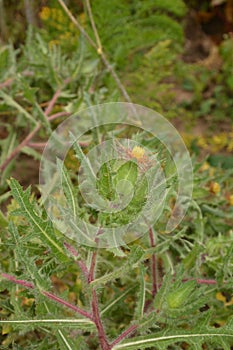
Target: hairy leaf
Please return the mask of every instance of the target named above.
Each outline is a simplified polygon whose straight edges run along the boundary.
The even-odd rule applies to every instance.
[[[30,189],[28,189],[24,192],[19,184],[15,179],[11,179],[9,183],[11,188],[12,194],[18,203],[20,207],[19,211],[17,211],[17,215],[21,215],[27,219],[33,229],[34,234],[38,234],[42,242],[48,247],[49,247],[58,259],[67,260],[64,248],[56,236],[53,229],[52,223],[49,221],[45,221],[36,213],[35,209],[30,201]]]

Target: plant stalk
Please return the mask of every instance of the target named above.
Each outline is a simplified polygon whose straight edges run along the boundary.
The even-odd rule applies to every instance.
[[[91,314],[86,311],[81,309],[75,305],[74,305],[55,295],[49,292],[41,290],[40,292],[45,296],[50,299],[68,308],[85,317],[88,318],[93,321],[93,318]],[[35,287],[33,283],[24,280],[16,279],[15,277],[5,273],[2,273],[2,277],[3,277],[15,283],[16,284],[22,285],[24,287],[31,289],[35,289]]]
[[[152,275],[152,294],[153,298],[154,298],[157,292],[157,265],[156,256],[154,252],[152,255],[151,269]],[[154,233],[152,228],[149,229],[149,234],[151,247],[155,247]]]

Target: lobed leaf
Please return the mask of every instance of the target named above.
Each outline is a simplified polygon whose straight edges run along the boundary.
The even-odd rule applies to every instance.
[[[122,349],[129,350],[143,349],[153,347],[156,349],[167,349],[168,345],[173,345],[178,342],[183,342],[187,343],[191,345],[196,349],[198,345],[200,350],[205,343],[224,346],[224,349],[230,350],[230,345],[233,345],[233,319],[232,317],[228,324],[222,327],[217,328],[206,326],[202,324],[198,326],[191,330],[171,330],[173,331],[166,330],[146,336],[135,337],[135,338],[126,340],[120,344],[114,346],[112,350],[118,350]]]
[[[12,194],[18,203],[21,209],[17,210],[17,215],[21,215],[27,219],[34,231],[34,234],[38,234],[41,240],[55,255],[59,260],[67,261],[67,257],[65,251],[62,245],[56,236],[51,221],[45,221],[39,217],[34,208],[29,198],[30,194],[30,187],[24,192],[19,184],[15,179],[11,179],[9,182]]]

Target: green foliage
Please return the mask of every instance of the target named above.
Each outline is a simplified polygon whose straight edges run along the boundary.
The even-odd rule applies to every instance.
[[[52,224],[48,219],[44,220],[39,216],[35,206],[36,205],[30,202],[30,187],[24,192],[16,180],[12,179],[10,183],[12,194],[16,200],[19,205],[19,209],[17,209],[11,213],[11,215],[22,216],[26,218],[28,222],[32,227],[33,231],[33,234],[38,235],[41,239],[54,254],[59,259],[63,260],[65,256],[64,249],[58,240],[54,232]]]
[[[232,329],[233,285],[232,266],[233,186],[231,165],[223,166],[222,159],[208,157],[208,162],[215,168],[201,164],[193,156],[194,174],[194,187],[193,198],[186,217],[171,234],[164,234],[164,223],[171,212],[174,198],[172,191],[168,192],[162,219],[152,230],[155,244],[151,243],[147,234],[127,245],[105,249],[76,244],[59,231],[45,212],[37,191],[29,186],[25,191],[16,179],[11,178],[13,165],[21,163],[12,158],[1,174],[0,201],[4,206],[0,214],[0,280],[0,342],[4,349],[70,350],[79,349],[107,349],[103,342],[103,331],[110,345],[107,350],[152,348],[157,349],[230,349],[233,344]],[[55,11],[49,11],[51,18],[42,18],[43,29],[29,28],[25,44],[16,50],[11,44],[0,47],[0,78],[5,84],[1,89],[0,111],[4,137],[0,141],[0,167],[20,143],[35,127],[39,127],[37,138],[38,143],[46,142],[53,129],[70,113],[76,112],[92,104],[117,99],[116,87],[96,55],[70,23],[53,2]],[[107,2],[97,0],[92,4],[98,30],[105,50],[113,60],[135,101],[152,107],[171,116],[175,113],[169,111],[173,102],[171,78],[181,68],[174,65],[183,40],[183,31],[180,22],[185,13],[184,3],[180,0],[115,1]],[[177,186],[174,162],[165,155],[163,147],[137,130],[109,126],[90,131],[84,138],[84,147],[74,142],[72,151],[68,153],[64,163],[58,159],[57,167],[64,193],[64,199],[73,219],[80,217],[105,227],[118,227],[131,221],[140,213],[149,195],[148,183],[145,173],[151,166],[148,155],[137,158],[131,148],[116,149],[126,159],[106,161],[95,174],[85,154],[101,140],[106,140],[113,134],[132,138],[147,148],[162,165],[169,189]],[[216,106],[219,113],[230,115],[230,98],[232,90],[232,38],[226,38],[220,49],[223,63],[220,75],[200,67],[184,66],[179,73],[185,89],[194,91],[193,105],[201,105],[199,116],[208,113]],[[95,207],[85,205],[77,175],[80,163],[88,176],[90,191],[94,188],[102,200],[126,205],[119,212],[105,213],[97,211]],[[48,115],[65,112],[59,122],[49,120],[46,111],[55,93],[60,96]],[[203,101],[203,94],[212,79],[216,82],[214,100]],[[20,151],[40,161],[41,152],[29,144]],[[88,17],[79,14],[78,18],[93,37]],[[158,198],[166,189],[162,186],[158,190]],[[25,172],[22,165],[19,172]]]
[[[182,307],[185,301],[186,300],[190,298],[190,295],[193,290],[194,290],[195,286],[195,281],[190,281],[185,283],[179,288],[175,289],[175,291],[174,292],[170,292],[167,296],[167,301],[168,305],[171,309],[176,308]]]
[[[229,35],[230,36],[225,36],[225,39],[222,44],[220,48],[220,53],[223,60],[223,64],[222,68],[223,72],[222,83],[226,78],[226,82],[227,86],[232,93],[233,89],[232,70],[232,64],[231,64],[233,52],[233,38]]]
[[[210,66],[205,65],[200,62],[191,65],[177,64],[177,75],[181,80],[184,90],[188,91],[193,93],[189,100],[182,102],[185,108],[192,111],[194,116],[199,117],[204,117],[211,115],[213,121],[226,120],[231,122],[233,117],[232,110],[232,96],[233,92],[232,73],[232,68],[233,40],[231,36],[225,36],[225,37],[219,48],[214,48],[216,51],[217,60],[222,63],[212,67],[210,62]]]
[[[123,349],[129,350],[138,349],[143,349],[153,347],[156,349],[167,349],[171,345],[184,342],[189,345],[196,349],[202,349],[202,345],[208,342],[209,345],[214,346],[220,346],[224,349],[229,350],[232,343],[232,328],[233,324],[232,318],[228,324],[220,329],[213,328],[206,325],[206,320],[199,323],[192,331],[193,332],[185,331],[181,332],[173,330],[172,332],[165,331],[156,333],[141,337],[136,337],[133,339],[128,340],[119,345],[114,346],[112,350]]]
[[[165,40],[171,40],[176,48],[183,42],[183,31],[181,26],[177,20],[184,15],[186,10],[183,0],[174,0],[176,1],[167,0],[164,2],[151,0],[139,2],[134,0],[129,3],[124,0],[119,1],[115,0],[107,5],[105,1],[98,0],[93,3],[93,10],[97,25],[98,30],[104,46],[117,66],[122,67],[126,64],[127,60],[131,60],[128,66],[130,70],[137,68],[139,63],[139,59],[145,51],[153,47],[159,42]],[[173,15],[175,19],[170,16]]]
[[[160,349],[165,349],[182,343],[199,348],[204,344],[208,348],[217,349],[220,345],[227,350],[232,343],[232,322],[229,318],[228,307],[220,309],[215,294],[220,290],[230,291],[232,287],[232,236],[228,224],[223,222],[232,219],[231,213],[222,215],[220,207],[223,203],[223,198],[215,195],[212,199],[212,208],[206,201],[211,192],[203,191],[191,206],[186,221],[172,235],[156,234],[156,247],[150,247],[146,236],[123,250],[125,254],[114,257],[112,253],[105,250],[98,252],[98,268],[94,279],[87,287],[84,277],[70,257],[63,259],[66,252],[60,242],[65,238],[57,231],[51,231],[49,219],[41,218],[41,210],[35,200],[30,197],[29,189],[24,192],[15,180],[11,180],[12,193],[17,201],[8,214],[10,222],[7,229],[5,220],[3,226],[4,232],[9,232],[12,238],[8,239],[8,254],[14,253],[14,264],[1,265],[4,270],[13,271],[17,263],[17,280],[31,280],[36,287],[35,291],[23,289],[21,293],[26,303],[32,303],[33,307],[18,305],[18,301],[11,298],[7,308],[6,300],[1,300],[3,309],[6,308],[6,313],[1,324],[9,342],[14,338],[17,342],[18,328],[25,332],[39,330],[41,339],[37,346],[43,346],[45,328],[49,329],[51,340],[56,345],[56,338],[60,348],[72,349],[78,344],[82,344],[83,338],[71,337],[71,329],[79,330],[84,328],[85,336],[89,338],[89,331],[96,332],[92,321],[84,318],[78,318],[51,300],[47,300],[43,292],[51,289],[51,277],[62,278],[69,268],[70,279],[81,278],[81,288],[78,293],[77,283],[68,286],[69,293],[76,292],[82,305],[89,305],[90,289],[99,290],[101,316],[105,324],[105,317],[111,320],[104,328],[111,338],[116,338],[119,332],[119,316],[124,322],[124,328],[131,321],[138,330],[134,337],[114,345],[113,349],[137,349],[154,347]],[[152,281],[146,260],[154,253],[157,259],[162,263],[165,275],[164,279],[159,281],[161,285],[148,312],[145,311],[147,303],[151,303],[150,289]],[[121,181],[126,178],[136,183],[135,171],[127,160],[123,169],[121,165],[116,168],[121,171],[110,172],[110,167],[104,167],[98,176],[104,176],[105,171],[109,172],[108,177],[114,174]],[[76,193],[67,170],[58,163],[63,180],[67,199],[72,209],[76,210],[74,193]],[[204,188],[209,178],[197,167],[195,181]],[[92,248],[78,247],[81,260],[88,263],[88,254],[92,254]],[[2,289],[14,294],[15,288],[11,282],[2,279]],[[102,180],[98,185],[103,195],[109,195],[109,183]],[[216,278],[215,285],[200,285],[197,281],[203,275],[207,281]],[[222,234],[217,237],[213,236],[212,227],[220,224]],[[207,305],[211,312],[199,311]],[[49,249],[50,253],[43,256],[44,247]],[[219,206],[218,213],[214,207],[216,202]],[[216,211],[213,222],[212,210]],[[67,299],[68,291],[62,295]],[[221,327],[214,327],[217,322]],[[175,262],[179,256],[180,263]],[[37,264],[41,258],[43,263]],[[7,330],[10,325],[11,333]],[[222,261],[221,253],[225,257]],[[128,300],[126,306],[124,299]],[[57,323],[60,327],[58,332]]]
[[[165,81],[174,75],[174,70],[176,58],[176,53],[172,47],[172,40],[160,40],[158,43],[147,51],[142,58],[140,66],[132,72],[126,73],[124,79],[128,88],[134,99],[135,103],[141,103],[153,108],[162,113],[165,112],[168,117],[172,117],[173,115],[171,110],[174,103],[174,93],[172,92],[173,84]]]

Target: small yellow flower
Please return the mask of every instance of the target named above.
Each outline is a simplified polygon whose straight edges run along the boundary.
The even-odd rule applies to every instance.
[[[199,137],[197,141],[197,145],[204,149],[207,149],[208,148],[208,144],[205,138],[203,137]]]
[[[51,14],[51,11],[49,7],[42,7],[42,9],[40,13],[39,14],[40,18],[45,21],[49,19]]]
[[[209,169],[210,167],[210,165],[206,162],[204,162],[200,169],[201,172],[203,172]]]
[[[215,182],[212,182],[210,185],[210,191],[215,194],[219,193],[221,189],[219,183]]]
[[[144,157],[145,151],[142,147],[136,146],[132,149],[131,155],[138,160],[140,160]]]
[[[221,134],[215,135],[213,136],[211,140],[211,141],[213,152],[215,152],[219,151],[223,149],[227,146],[228,142],[228,139],[226,134],[224,133],[219,133]]]
[[[224,134],[220,134],[218,135],[214,135],[212,139],[213,143],[217,145],[220,145],[221,146],[226,144],[227,139],[225,135]]]
[[[232,207],[233,206],[233,194],[229,196],[229,203]]]

